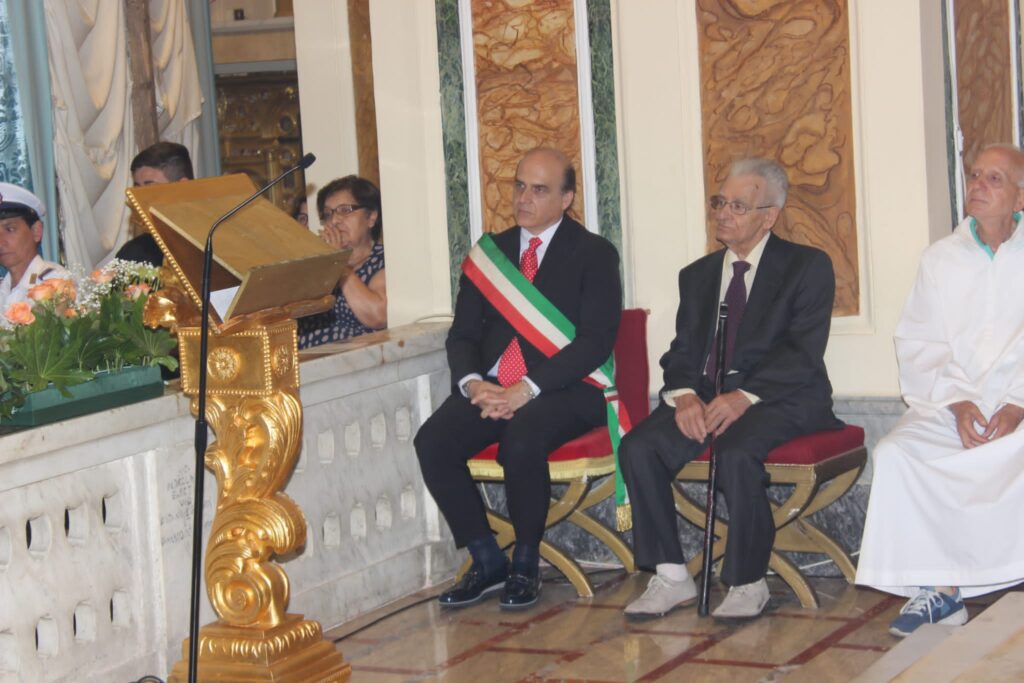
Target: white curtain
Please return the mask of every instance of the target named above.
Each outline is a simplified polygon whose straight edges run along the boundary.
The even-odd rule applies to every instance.
[[[123,3],[106,0],[44,0],[54,116],[54,157],[65,252],[69,266],[90,269],[110,254],[127,235],[127,209],[124,198],[124,190],[130,183],[129,165],[134,152],[129,73],[123,11]],[[48,228],[55,227],[52,217]]]
[[[136,153],[131,108],[131,82],[122,2],[110,0],[45,0],[45,6],[54,115],[54,158],[61,214],[61,228],[68,265],[89,269],[110,257],[129,236],[128,213],[124,192],[131,185],[130,162]],[[202,101],[194,49],[184,0],[149,0],[151,40],[160,138],[185,144],[195,158],[196,120],[201,113]]]
[[[203,103],[192,35],[185,0],[149,0],[150,33],[156,92],[159,134],[161,139],[180,143],[188,148],[194,164],[197,159],[198,130],[197,126]]]

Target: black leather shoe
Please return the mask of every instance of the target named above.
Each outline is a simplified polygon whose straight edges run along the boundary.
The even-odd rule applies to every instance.
[[[440,595],[438,599],[440,604],[445,607],[460,607],[475,604],[484,598],[501,590],[505,585],[508,574],[508,566],[504,564],[500,570],[489,575],[485,573],[481,567],[474,563],[454,587]]]
[[[539,571],[533,575],[516,572],[511,573],[505,583],[500,598],[500,608],[505,609],[520,609],[532,606],[539,600],[541,589],[541,578]]]

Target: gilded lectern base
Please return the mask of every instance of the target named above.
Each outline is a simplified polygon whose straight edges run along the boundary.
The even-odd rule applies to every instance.
[[[236,627],[217,622],[200,628],[198,681],[242,683],[342,683],[350,679],[351,667],[331,644],[324,640],[320,624],[315,621],[303,620],[302,615],[288,614],[281,625],[266,630]],[[176,663],[168,679],[168,683],[186,683],[188,679],[188,661],[189,640],[183,642],[183,658]]]

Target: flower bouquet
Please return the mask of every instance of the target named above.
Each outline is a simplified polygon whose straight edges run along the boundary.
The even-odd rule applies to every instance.
[[[69,387],[86,382],[107,373],[117,372],[129,366],[161,366],[175,370],[178,362],[172,355],[176,342],[167,329],[150,329],[143,324],[143,311],[149,292],[159,287],[159,270],[146,264],[116,260],[76,282],[69,279],[48,279],[30,289],[28,295],[32,302],[15,303],[3,312],[0,321],[0,422],[7,420],[24,405],[29,394],[52,387],[66,397],[70,397]]]

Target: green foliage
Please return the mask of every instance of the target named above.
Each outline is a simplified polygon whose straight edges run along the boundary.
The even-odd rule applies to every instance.
[[[35,303],[31,311],[35,318],[31,323],[0,329],[0,422],[24,403],[26,394],[52,385],[67,396],[67,387],[90,380],[99,372],[119,370],[126,366],[146,366],[161,365],[172,370],[177,368],[177,360],[172,356],[176,342],[167,329],[151,329],[145,326],[143,314],[149,290],[158,287],[155,270],[115,261],[108,272],[115,273],[113,279],[106,282],[85,281],[77,287],[78,296],[61,292]]]

